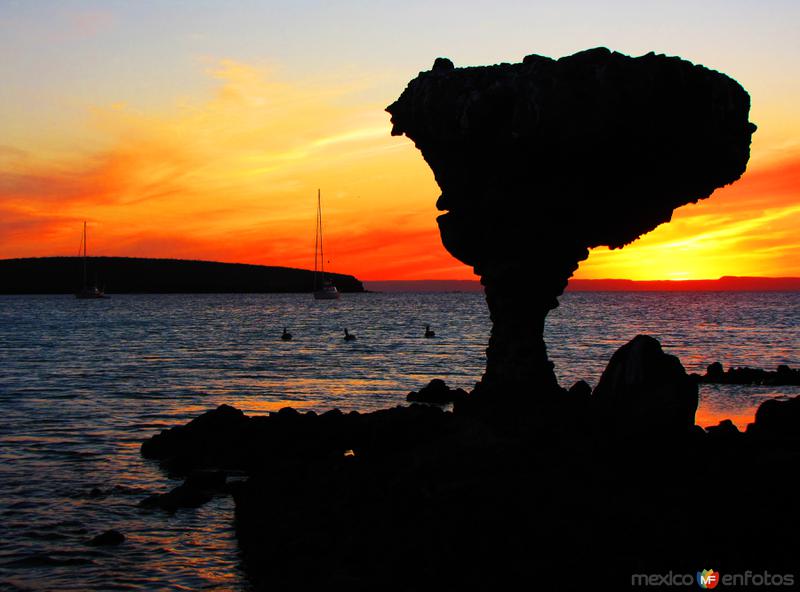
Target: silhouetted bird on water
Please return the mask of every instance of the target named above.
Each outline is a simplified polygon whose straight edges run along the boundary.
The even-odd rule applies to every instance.
[[[425,325],[425,330],[424,337],[429,338],[435,337],[435,332],[431,330],[429,325]]]
[[[286,328],[284,326],[283,331],[281,338],[282,340],[287,341],[292,340],[292,334],[288,332]]]
[[[344,340],[347,341],[352,341],[356,339],[355,335],[349,333],[347,328],[345,328],[344,331]]]

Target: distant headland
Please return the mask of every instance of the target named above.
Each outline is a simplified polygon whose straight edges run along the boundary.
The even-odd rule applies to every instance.
[[[800,291],[800,277],[747,277],[725,276],[718,279],[686,280],[663,280],[641,281],[625,279],[570,279],[565,292],[585,291],[611,292],[618,291],[721,291],[763,292],[776,291]],[[376,281],[364,280],[365,287],[370,291],[385,292],[482,292],[483,289],[478,280],[380,280]]]
[[[312,292],[314,271],[284,267],[188,260],[120,257],[91,257],[87,259],[89,276],[110,293],[296,293]],[[0,260],[0,294],[51,294],[72,293],[80,287],[82,276],[82,259],[78,257],[44,257]],[[352,275],[325,273],[341,292],[363,292],[364,288],[361,282]]]

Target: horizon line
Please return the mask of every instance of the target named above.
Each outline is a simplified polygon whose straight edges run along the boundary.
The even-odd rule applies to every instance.
[[[716,278],[690,278],[680,279],[672,278],[650,279],[614,278],[610,277],[596,278],[569,278],[568,282],[613,282],[652,283],[656,282],[682,284],[693,282],[716,282],[728,279],[733,280],[767,280],[800,281],[800,276],[771,276],[749,275],[723,275]],[[231,265],[243,265],[261,267],[279,267],[304,270],[305,268],[269,263],[254,263],[173,257],[150,257],[131,255],[90,255],[86,258],[115,258],[153,260],[161,260],[211,263]],[[469,278],[429,278],[397,279],[393,278],[385,279],[360,279],[356,274],[345,272],[337,272],[331,271],[327,273],[338,275],[350,275],[362,282],[376,283],[381,282],[392,282],[396,283],[411,282],[467,282],[479,284],[481,280],[477,277]],[[0,258],[1,261],[60,258],[82,258],[82,255],[42,255],[36,256]]]

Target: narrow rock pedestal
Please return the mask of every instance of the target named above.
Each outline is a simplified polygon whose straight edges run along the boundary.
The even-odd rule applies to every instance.
[[[392,115],[392,135],[408,135],[429,165],[442,192],[435,205],[444,213],[437,218],[443,245],[454,257],[474,268],[485,288],[492,324],[486,369],[477,391],[507,398],[534,393],[545,395],[558,386],[543,341],[544,317],[556,306],[569,278],[592,247],[620,248],[670,219],[674,208],[709,197],[715,189],[738,180],[746,167],[754,125],[749,122],[749,94],[731,77],[678,58],[652,53],[636,58],[597,47],[555,60],[538,54],[526,56],[521,63],[459,68],[446,58],[438,58],[430,71],[420,73],[387,110]]]

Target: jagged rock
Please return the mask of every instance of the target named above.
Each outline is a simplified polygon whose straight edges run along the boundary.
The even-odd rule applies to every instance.
[[[321,459],[341,457],[344,451],[365,449],[382,450],[397,447],[412,447],[439,437],[448,420],[441,408],[424,405],[412,405],[363,414],[352,412],[345,414],[338,410],[332,410],[319,415],[315,413],[301,413],[288,408],[262,416],[246,417],[238,410],[228,407],[204,413],[199,427],[196,419],[185,426],[163,431],[144,443],[141,449],[142,454],[159,459],[172,474],[187,477],[188,493],[199,491],[207,493],[223,489],[224,474],[229,471],[251,471],[277,463],[294,462],[315,462]],[[180,507],[184,504],[169,497],[151,496],[144,504],[154,506]],[[220,474],[206,475],[197,469],[222,469]]]
[[[706,378],[713,380],[718,380],[724,376],[724,370],[723,365],[719,362],[714,362],[707,367]]]
[[[201,464],[204,456],[224,456],[229,454],[232,449],[236,448],[245,430],[249,419],[239,410],[227,405],[220,406],[199,416],[184,426],[178,426],[162,432],[143,442],[141,446],[141,453],[145,458],[158,459],[178,472],[184,473]]]
[[[789,574],[796,563],[798,504],[753,504],[753,500],[785,499],[800,442],[734,435],[735,429],[724,422],[720,428],[734,437],[717,437],[695,426],[694,437],[664,439],[666,446],[632,445],[628,438],[610,438],[593,423],[581,423],[572,430],[509,430],[507,424],[489,422],[485,416],[464,416],[424,404],[355,415],[332,411],[320,415],[277,413],[245,422],[246,437],[236,441],[243,459],[268,448],[280,451],[278,458],[248,465],[246,480],[236,481],[230,487],[236,506],[234,521],[244,569],[254,590],[323,589],[348,581],[354,590],[513,589],[536,573],[538,588],[549,590],[623,589],[631,586],[631,573],[689,573],[697,568],[697,556],[714,556],[721,565],[736,565],[745,556],[753,569]],[[562,392],[555,405],[570,423],[576,410],[592,405]],[[720,519],[700,537],[689,535],[710,516]],[[203,456],[230,465],[233,459]],[[515,406],[506,415],[525,416]],[[736,520],[747,507],[747,521]]]
[[[775,372],[756,368],[742,367],[729,368],[726,372],[718,361],[708,366],[705,376],[699,377],[700,382],[715,384],[757,385],[778,386],[795,386],[800,385],[800,370],[791,368],[786,365],[779,365]]]
[[[114,546],[123,543],[126,539],[125,535],[118,531],[113,529],[104,532],[92,538],[92,539],[86,543],[91,546]]]
[[[713,436],[721,438],[732,438],[741,435],[741,433],[737,427],[733,423],[730,419],[723,419],[717,426],[710,426],[706,428],[707,433]]]
[[[754,423],[748,425],[747,434],[780,439],[800,439],[800,395],[789,399],[770,399],[762,403],[756,411]]]
[[[664,353],[658,340],[650,336],[639,335],[618,349],[613,355],[602,375],[593,393],[593,401],[605,418],[613,424],[615,430],[627,432],[649,432],[654,434],[671,433],[685,433],[693,427],[698,401],[698,386],[687,374],[678,358]]]
[[[720,73],[678,58],[651,53],[634,58],[600,47],[558,59],[529,54],[522,63],[456,69],[448,59],[438,58],[431,71],[421,72],[387,110],[392,114],[393,135],[406,134],[416,145],[431,168],[442,193],[435,205],[446,212],[437,219],[445,248],[481,276],[492,321],[486,368],[482,381],[483,389],[522,394],[555,390],[557,383],[543,340],[544,320],[589,248],[605,245],[617,249],[670,219],[674,208],[708,197],[717,188],[736,181],[745,170],[753,126],[748,120],[750,97],[736,81]]]
[[[592,390],[589,384],[583,380],[578,380],[568,391],[569,395],[583,399],[587,398],[592,394]]]
[[[454,389],[450,389],[442,379],[432,379],[428,384],[417,392],[412,391],[407,395],[406,400],[410,402],[437,404],[441,404],[456,403],[465,399],[467,392],[460,388]]]

